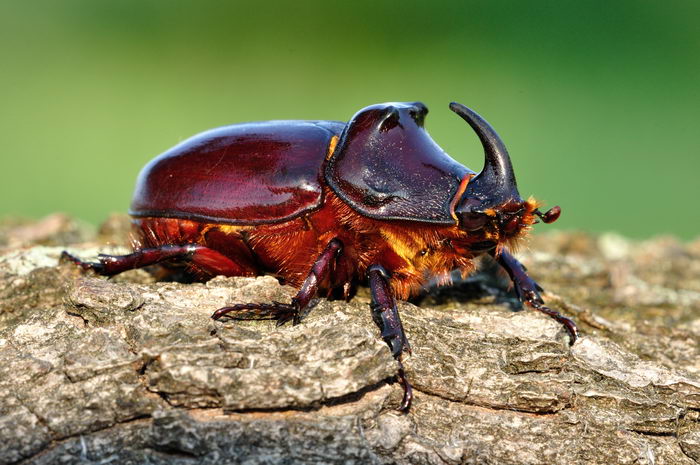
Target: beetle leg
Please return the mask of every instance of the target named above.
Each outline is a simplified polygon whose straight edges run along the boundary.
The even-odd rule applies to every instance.
[[[99,254],[97,263],[84,261],[64,251],[60,258],[69,260],[85,270],[91,270],[101,275],[112,276],[128,270],[135,269],[168,261],[179,261],[193,264],[202,270],[213,275],[220,275],[231,276],[256,274],[255,272],[239,265],[228,257],[213,249],[197,244],[174,245],[170,244],[157,247],[141,249],[126,255],[109,255]]]
[[[499,264],[503,267],[510,277],[514,284],[514,287],[519,299],[531,307],[551,317],[564,326],[570,337],[570,345],[574,344],[578,337],[578,330],[574,321],[566,317],[544,305],[544,301],[540,294],[543,290],[527,273],[526,268],[514,257],[505,249],[504,249],[496,256],[493,251],[491,253]]]
[[[339,254],[342,250],[342,242],[336,238],[331,240],[324,250],[316,260],[301,287],[289,305],[276,302],[269,304],[259,304],[255,303],[239,304],[219,309],[212,315],[213,319],[217,320],[224,316],[239,320],[260,319],[276,319],[278,327],[291,320],[297,325],[303,316],[302,312],[316,294],[320,285],[330,276]]]
[[[395,301],[389,285],[389,275],[381,265],[371,265],[367,271],[372,300],[371,306],[373,318],[381,330],[381,336],[388,345],[399,364],[398,378],[404,390],[404,395],[399,409],[406,412],[410,406],[413,397],[412,388],[406,377],[401,358],[403,352],[412,353],[403,328]]]

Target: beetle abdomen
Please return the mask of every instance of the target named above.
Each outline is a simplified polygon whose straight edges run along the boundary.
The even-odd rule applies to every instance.
[[[135,241],[135,251],[166,246],[200,245],[209,249],[209,261],[200,256],[194,263],[191,259],[187,265],[184,277],[191,279],[205,280],[217,275],[234,276],[255,276],[264,272],[257,262],[245,238],[245,234],[252,227],[220,224],[209,224],[196,221],[175,218],[153,217],[146,217],[133,219],[136,236]],[[171,263],[164,263],[166,269],[171,270],[182,269],[182,263],[175,262]]]
[[[273,122],[240,124],[211,130],[190,138],[154,159],[140,173],[129,213],[136,217],[171,217],[218,223],[249,225],[285,221],[320,206],[322,193],[321,170],[331,139],[342,131],[344,124],[324,121],[279,121]]]

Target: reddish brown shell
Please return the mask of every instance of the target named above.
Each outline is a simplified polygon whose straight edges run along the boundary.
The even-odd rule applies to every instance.
[[[331,138],[342,133],[345,123],[327,121],[269,121],[228,126],[207,131],[185,141],[152,160],[140,173],[129,213],[136,217],[163,217],[180,218],[219,223],[247,225],[279,222],[288,220],[320,206],[322,190],[322,169]]]

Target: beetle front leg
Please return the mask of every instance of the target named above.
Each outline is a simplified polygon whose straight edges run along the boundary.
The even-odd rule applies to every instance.
[[[278,327],[291,320],[295,325],[299,323],[302,316],[302,312],[316,294],[320,285],[330,276],[338,257],[342,250],[342,242],[336,238],[331,240],[324,250],[316,260],[313,265],[303,284],[290,304],[275,302],[267,304],[251,303],[239,304],[219,309],[212,315],[213,319],[217,320],[224,316],[238,320],[255,320],[272,319],[277,320]]]
[[[515,291],[521,301],[533,308],[553,318],[565,327],[569,334],[570,338],[570,345],[573,345],[578,338],[578,330],[574,321],[566,317],[544,305],[544,301],[539,293],[544,290],[528,275],[525,267],[511,254],[506,249],[502,249],[498,255],[492,254],[495,259],[506,271],[514,284]]]
[[[409,409],[413,397],[412,388],[406,377],[401,358],[404,351],[410,354],[411,350],[401,322],[397,307],[389,283],[389,275],[381,265],[371,265],[367,273],[372,299],[371,307],[373,318],[381,330],[381,335],[390,348],[399,365],[398,378],[405,392],[399,410],[405,411]]]

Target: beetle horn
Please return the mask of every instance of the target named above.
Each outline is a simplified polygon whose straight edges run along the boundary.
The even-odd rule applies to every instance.
[[[451,102],[450,108],[468,123],[477,134],[484,148],[485,154],[485,163],[482,171],[468,184],[467,195],[472,198],[476,197],[482,199],[482,207],[491,206],[512,199],[519,199],[515,177],[510,158],[504,143],[488,122],[475,112],[462,104]]]

